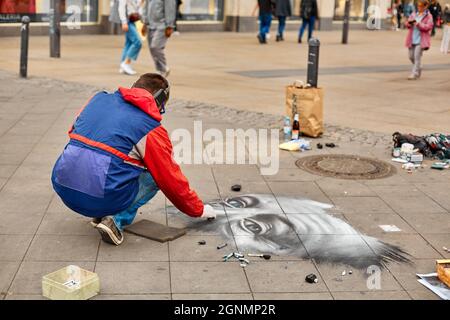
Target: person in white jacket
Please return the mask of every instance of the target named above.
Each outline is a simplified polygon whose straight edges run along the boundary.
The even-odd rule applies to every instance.
[[[141,19],[143,11],[144,0],[118,0],[118,13],[122,29],[125,33],[125,44],[122,55],[120,67],[120,73],[131,75],[137,74],[136,73],[131,66],[132,61],[136,61],[142,47],[142,44],[139,32],[135,26],[135,22]]]

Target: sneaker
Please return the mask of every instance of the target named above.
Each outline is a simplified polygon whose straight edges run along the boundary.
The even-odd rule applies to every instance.
[[[299,37],[298,39],[298,43],[302,43],[302,39]]]
[[[276,42],[282,41],[282,39],[281,35],[277,35],[276,38]]]
[[[130,75],[135,75],[136,73],[137,72],[133,70],[130,64],[127,64],[123,62],[124,63],[121,63],[120,67],[123,71],[125,74]]]
[[[124,237],[122,232],[117,226],[113,218],[109,217],[104,217],[101,221],[96,227],[100,234],[102,238],[102,240],[108,243],[115,245],[120,245],[123,241]]]
[[[417,80],[418,77],[414,74],[411,74],[408,78],[408,80]]]
[[[265,42],[261,35],[259,34],[258,33],[257,37],[259,41],[260,44],[263,44]]]
[[[101,224],[101,220],[103,219],[99,218],[95,218],[91,220],[90,224],[94,227],[96,227],[100,222]]]
[[[166,78],[170,75],[171,69],[169,67],[167,67],[165,72],[161,74],[164,75],[162,76]]]

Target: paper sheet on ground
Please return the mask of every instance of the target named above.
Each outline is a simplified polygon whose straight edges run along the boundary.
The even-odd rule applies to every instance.
[[[446,284],[439,280],[438,276],[437,278],[437,273],[432,273],[428,274],[415,274],[421,279],[418,279],[418,283],[419,282],[429,289],[435,293],[440,297],[445,300],[450,300],[450,288],[446,286]]]

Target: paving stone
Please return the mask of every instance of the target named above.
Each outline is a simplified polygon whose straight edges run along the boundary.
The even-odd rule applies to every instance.
[[[406,216],[410,214],[421,213],[419,214],[432,213],[442,213],[447,211],[440,206],[434,201],[428,197],[425,196],[421,197],[399,197],[383,196],[383,200],[396,212],[403,216]]]
[[[247,194],[272,194],[270,189],[266,182],[243,182],[242,184],[236,183],[241,185],[241,191],[231,191],[232,184],[219,183],[218,185],[219,191],[221,198],[225,199],[226,198],[230,198]]]
[[[5,298],[5,300],[28,300],[26,301],[33,300],[49,300],[41,295],[28,295],[24,294],[26,295],[7,295]]]
[[[326,263],[318,263],[318,269],[328,287],[334,297],[336,292],[347,292],[351,291],[356,292],[362,291],[366,292],[395,291],[402,290],[402,288],[397,281],[387,269],[379,269],[381,274],[372,274],[373,271],[369,269],[356,269],[353,267],[345,264],[333,265]],[[342,276],[342,271],[346,271],[346,275]],[[348,274],[351,269],[352,274]]]
[[[0,212],[6,212],[10,213],[25,212],[29,214],[44,214],[46,210],[53,195],[45,193],[41,194],[33,194],[17,193],[16,191],[8,190],[3,189],[0,193]]]
[[[248,182],[264,182],[264,180],[261,176],[258,167],[254,165],[216,165],[212,167],[214,175],[215,180],[220,184],[226,184],[230,186],[234,184],[244,184]]]
[[[218,294],[213,293],[209,294],[173,294],[172,297],[173,300],[198,300],[196,301],[203,300],[253,300],[253,298],[251,294],[229,294],[223,293],[225,294]]]
[[[53,235],[88,235],[93,236],[98,235],[98,231],[90,224],[91,219],[85,217],[78,214],[74,212],[48,212],[43,219],[41,223],[37,232],[38,234]]]
[[[293,292],[295,293],[255,293],[254,296],[255,300],[334,300],[330,293],[326,292],[318,292],[304,293],[306,292],[299,293]]]
[[[21,262],[0,262],[0,294],[6,294],[19,267],[20,263]]]
[[[25,261],[21,265],[8,294],[17,295],[34,295],[32,294],[41,295],[42,293],[42,277],[50,273],[70,265],[75,265],[92,272],[94,268],[94,262],[79,262],[74,261],[46,262]]]
[[[280,168],[277,173],[278,174],[273,175],[269,175],[265,176],[265,180],[268,181],[315,181],[319,180],[323,178],[322,176],[314,175],[300,169],[292,169]]]
[[[298,292],[329,292],[318,273],[316,268],[310,260],[304,260],[302,261],[289,261],[257,262],[250,264],[245,270],[253,293]],[[318,283],[314,284],[307,283],[305,280],[306,275],[311,273],[313,273],[317,275],[319,279]]]
[[[436,263],[436,259],[413,259],[412,264],[403,264],[393,263],[388,265],[387,267],[392,274],[402,286],[406,290],[407,290],[410,294],[412,290],[419,290],[423,289],[428,290],[421,284],[417,280],[416,274],[423,274],[434,273],[436,269],[435,265]]]
[[[192,218],[185,216],[181,213],[173,213],[175,214],[168,213],[168,225],[172,227],[182,228],[186,228],[187,235],[200,235],[204,236],[211,235],[222,235],[224,230],[231,234],[231,229],[227,217],[225,213],[216,215],[218,216],[212,221],[206,221],[205,219],[197,218]]]
[[[382,234],[377,237],[379,240],[392,245],[398,246],[414,258],[419,259],[435,258],[437,259],[442,258],[440,254],[418,234],[395,234],[391,233],[389,234],[385,233],[387,234]]]
[[[430,234],[434,233],[441,234],[449,233],[449,241],[450,239],[450,213],[441,213],[429,214],[417,213],[415,214],[408,214],[404,215],[404,219],[414,228],[420,233],[426,233]]]
[[[411,290],[408,291],[409,295],[415,300],[441,300],[441,298],[433,292],[427,288],[421,285],[424,288],[419,289]]]
[[[332,292],[334,299],[339,300],[411,300],[406,291],[358,291],[354,292],[353,290],[349,292]]]
[[[185,294],[190,293],[250,293],[250,289],[247,282],[244,272],[238,263],[210,262],[171,262],[171,273],[172,293],[181,293]]]
[[[268,184],[270,188],[277,198],[284,212],[289,212],[287,211],[289,199],[282,199],[285,197],[289,198],[291,197],[299,199],[305,199],[312,200],[325,203],[330,203],[331,201],[323,191],[317,186],[315,182],[269,182]]]
[[[124,234],[124,242],[119,246],[114,246],[105,242],[101,242],[97,260],[100,261],[126,261],[130,262],[153,261],[169,261],[168,256],[168,243],[159,243],[159,242],[129,234]]]
[[[380,198],[376,197],[331,197],[332,200],[340,212],[346,215],[351,214],[357,214],[364,215],[368,214],[385,213],[393,213],[393,210],[386,205]]]
[[[235,236],[234,238],[240,252],[244,254],[252,253],[255,254],[271,254],[271,261],[288,261],[303,260],[308,257],[308,253],[297,235],[290,230],[286,232],[281,232],[282,236],[271,236],[270,234],[265,236]],[[264,262],[269,261],[258,257],[248,257],[247,254],[245,258],[253,262]]]
[[[361,182],[348,180],[334,179],[329,178],[325,178],[316,182],[325,194],[331,197],[356,197],[361,196],[366,197],[375,196],[375,193],[371,189]]]
[[[37,235],[33,242],[24,260],[31,261],[66,261],[70,260],[83,261],[94,261],[96,260],[98,248],[100,240],[100,236],[83,236],[61,235]]]
[[[450,188],[450,183],[446,182],[442,183],[435,183],[431,184],[427,183],[420,183],[415,185],[436,202],[442,207],[446,209],[448,211],[450,211],[450,198],[448,195],[448,191]]]
[[[27,250],[33,237],[32,235],[0,235],[0,261],[21,261]]]
[[[206,261],[210,262],[215,261],[221,262],[223,260],[223,256],[231,252],[237,251],[236,247],[233,240],[227,241],[221,236],[185,236],[185,237],[169,242],[170,262],[195,261],[197,262]],[[227,243],[227,246],[221,249],[217,249],[217,246],[226,243]],[[199,245],[198,242],[202,240],[206,241],[206,245]]]
[[[5,165],[0,165],[0,178],[5,179],[6,179],[13,175],[13,173],[17,170],[18,166],[19,165],[9,165],[3,164]]]
[[[449,249],[450,245],[450,233],[444,233],[440,234],[436,233],[423,233],[422,235],[428,243],[430,243],[436,251],[438,251],[444,258],[449,259],[450,259],[450,252],[446,251],[444,251],[443,247],[445,247]]]
[[[145,294],[170,293],[169,266],[168,262],[97,262],[95,270],[101,280],[101,294]]]
[[[361,233],[371,236],[375,236],[375,237],[379,234],[390,233],[383,230],[379,225],[388,225],[395,226],[402,231],[392,233],[417,233],[404,219],[397,214],[393,213],[377,213],[373,214],[367,214],[361,215],[353,214],[345,215],[345,219],[347,220],[349,224]]]
[[[24,235],[26,234],[30,235],[34,235],[37,230],[40,223],[43,217],[43,214],[32,213],[28,214],[27,212],[2,212],[0,215],[1,224],[0,222],[0,234],[20,234]]]

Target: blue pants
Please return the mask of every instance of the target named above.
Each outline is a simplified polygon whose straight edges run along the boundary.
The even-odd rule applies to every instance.
[[[302,24],[300,28],[299,35],[299,39],[302,39],[306,26],[308,25],[308,40],[311,39],[314,28],[316,18],[317,17],[313,16],[308,19],[303,18],[302,20]]]
[[[268,13],[264,13],[259,15],[259,19],[260,23],[259,28],[259,34],[262,40],[265,41],[266,39],[266,34],[269,33],[271,25],[272,19],[272,14]]]
[[[144,205],[154,197],[159,190],[158,186],[157,186],[152,177],[148,172],[143,172],[139,177],[139,190],[135,199],[131,205],[123,211],[114,215],[113,218],[116,224],[121,231],[124,227],[132,223],[136,215],[139,208]]]
[[[128,58],[132,60],[137,60],[140,51],[142,47],[142,44],[140,36],[138,31],[134,23],[129,22],[128,25],[129,30],[126,32],[125,36],[126,42],[125,40],[125,45],[123,50],[121,62],[125,61]]]
[[[281,36],[283,35],[285,29],[286,23],[286,16],[278,16],[279,25],[278,26],[278,35]]]

